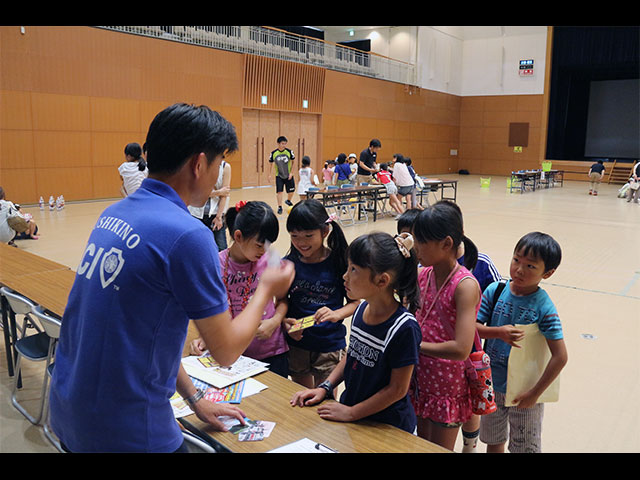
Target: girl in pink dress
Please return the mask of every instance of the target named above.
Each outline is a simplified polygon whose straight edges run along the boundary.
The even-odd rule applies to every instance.
[[[422,268],[419,272],[418,281],[421,294],[421,305],[415,316],[420,324],[423,338],[420,348],[420,360],[414,374],[410,395],[418,420],[418,435],[453,451],[460,426],[472,416],[469,387],[464,362],[471,352],[476,331],[476,317],[481,301],[481,292],[478,284],[471,272],[457,262],[457,250],[464,237],[462,216],[458,206],[447,201],[441,201],[422,211],[413,225],[416,252]]]

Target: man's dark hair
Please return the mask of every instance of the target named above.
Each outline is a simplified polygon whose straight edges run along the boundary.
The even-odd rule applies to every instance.
[[[381,147],[381,143],[380,140],[376,139],[372,139],[370,142],[369,147]]]
[[[562,255],[561,248],[557,241],[547,234],[540,232],[530,232],[521,238],[516,245],[514,251],[526,256],[530,254],[534,257],[541,259],[544,263],[545,267],[545,272],[557,268],[560,264]]]
[[[238,141],[234,126],[215,111],[206,106],[196,106],[183,103],[176,103],[158,113],[151,123],[146,139],[147,157],[147,165],[150,173],[172,174],[177,172],[190,157],[204,152],[210,164],[219,155],[233,152],[238,150]]]
[[[279,136],[277,139],[277,143],[286,142],[288,142],[287,138],[284,136]]]

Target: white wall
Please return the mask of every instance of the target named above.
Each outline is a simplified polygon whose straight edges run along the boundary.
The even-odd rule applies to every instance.
[[[463,96],[527,94],[542,94],[544,90],[545,63],[547,36],[545,27],[484,27],[462,26],[396,26],[392,27],[378,27],[368,30],[356,30],[353,38],[343,34],[333,37],[326,36],[325,40],[337,43],[342,41],[371,39],[371,52],[416,65],[418,87]],[[519,76],[519,60],[534,59],[534,74],[531,78]]]
[[[545,63],[547,37],[546,32],[536,34],[472,40],[464,40],[462,50],[461,89],[460,96],[489,95],[544,94]],[[519,76],[519,61],[534,59],[534,76]]]

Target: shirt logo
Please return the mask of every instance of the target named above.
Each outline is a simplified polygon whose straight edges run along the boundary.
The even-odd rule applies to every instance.
[[[124,259],[122,255],[122,250],[112,247],[103,257],[101,262],[100,275],[102,287],[106,288],[109,284],[113,282],[121,270],[124,264]]]
[[[96,252],[96,247],[94,243],[90,243],[85,250],[81,264],[77,270],[77,275],[84,275],[86,279],[91,279],[99,261],[100,263],[99,268],[102,287],[105,288],[113,282],[123,268],[125,261],[122,254],[122,250],[112,247],[103,256],[104,248],[100,247]],[[89,257],[93,257],[92,261]]]

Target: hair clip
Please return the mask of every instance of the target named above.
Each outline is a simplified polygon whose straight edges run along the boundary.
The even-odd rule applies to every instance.
[[[240,201],[236,203],[235,208],[238,213],[245,205],[246,207],[247,202],[245,201]]]
[[[337,215],[334,213],[333,213],[329,215],[327,221],[326,219],[325,223],[329,223],[337,220]]]
[[[410,258],[411,254],[411,250],[414,244],[412,235],[404,231],[403,233],[396,235],[394,239],[400,251],[405,258]]]

